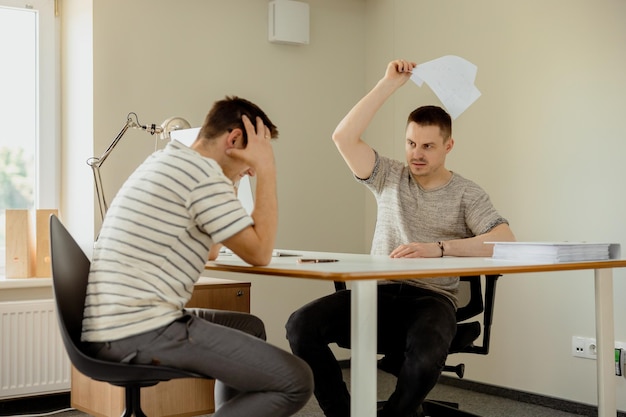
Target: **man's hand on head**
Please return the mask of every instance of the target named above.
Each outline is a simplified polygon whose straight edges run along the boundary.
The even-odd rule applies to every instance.
[[[257,173],[265,169],[275,169],[275,162],[273,150],[270,140],[271,136],[270,129],[264,125],[262,119],[257,117],[256,124],[256,131],[254,126],[247,116],[243,115],[242,120],[244,124],[248,138],[248,142],[246,147],[242,149],[232,148],[227,149],[226,153],[231,157],[242,161],[253,169]]]

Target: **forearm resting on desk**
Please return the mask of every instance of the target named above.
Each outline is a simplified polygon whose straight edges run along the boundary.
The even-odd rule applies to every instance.
[[[220,251],[223,246],[224,245],[217,243],[219,244],[215,244],[210,248],[208,258],[209,261],[215,260],[219,255]]]
[[[491,241],[516,241],[515,237],[508,224],[500,224],[487,233],[470,238],[454,240],[447,240],[442,242],[445,256],[470,257],[491,257],[493,254],[493,245],[483,243]]]

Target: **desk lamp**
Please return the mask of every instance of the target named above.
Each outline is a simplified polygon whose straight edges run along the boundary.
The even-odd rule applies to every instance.
[[[165,139],[170,140],[170,132],[177,130],[190,128],[191,126],[188,121],[180,117],[172,117],[167,119],[159,126],[154,124],[148,125],[141,125],[136,114],[132,112],[127,115],[126,122],[118,134],[100,157],[91,157],[85,162],[91,167],[93,172],[96,191],[101,217],[103,219],[108,207],[104,193],[100,172],[100,168],[115,147],[129,128],[141,129],[147,131],[152,135],[156,134],[158,139]]]

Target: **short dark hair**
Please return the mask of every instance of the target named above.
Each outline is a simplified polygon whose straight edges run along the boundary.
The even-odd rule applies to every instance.
[[[199,133],[200,138],[212,139],[226,132],[230,132],[237,127],[243,131],[244,145],[247,145],[247,134],[242,119],[243,114],[247,116],[256,129],[256,118],[260,117],[264,125],[269,128],[271,138],[278,138],[278,130],[268,117],[257,105],[245,99],[234,96],[227,96],[222,100],[216,101],[207,115]]]
[[[444,139],[444,141],[448,140],[452,135],[452,124],[450,115],[440,107],[431,105],[420,107],[411,112],[408,117],[407,124],[413,122],[421,126],[438,126],[440,130],[441,135]]]

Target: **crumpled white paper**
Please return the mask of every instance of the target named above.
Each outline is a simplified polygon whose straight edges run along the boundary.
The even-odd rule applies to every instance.
[[[436,59],[420,64],[413,69],[412,73],[411,80],[421,87],[424,82],[432,89],[449,113],[453,120],[460,115],[476,101],[480,97],[481,93],[474,84],[477,72],[477,66],[466,60],[458,56],[452,55],[447,55]]]

